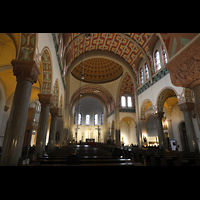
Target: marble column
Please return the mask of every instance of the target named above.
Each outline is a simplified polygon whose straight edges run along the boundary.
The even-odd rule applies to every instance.
[[[181,111],[183,111],[184,115],[185,124],[186,128],[186,132],[188,140],[189,148],[190,152],[198,152],[198,148],[197,141],[193,125],[192,118],[192,111],[194,108],[194,103],[188,102],[183,103],[178,105]]]
[[[25,132],[26,127],[26,123],[28,115],[28,111],[30,99],[31,94],[32,84],[37,82],[38,75],[40,74],[40,70],[34,61],[16,60],[12,61],[14,75],[15,75],[17,79],[17,83],[13,100],[8,127],[6,134],[6,138],[4,142],[4,147],[2,153],[1,161],[1,165],[6,166],[14,166],[18,165],[19,158],[21,157],[22,150]]]
[[[155,112],[156,120],[156,125],[158,133],[159,141],[159,148],[161,149],[165,149],[166,147],[166,145],[164,139],[164,135],[162,121],[163,116],[164,112],[157,112],[156,114]]]
[[[48,148],[48,152],[50,152],[54,150],[55,146],[55,139],[57,127],[57,117],[59,113],[59,108],[50,108],[51,118],[50,130],[49,137]]]
[[[46,94],[40,93],[39,95],[38,93],[40,104],[41,102],[41,109],[39,121],[38,128],[38,130],[36,144],[34,155],[36,157],[40,157],[44,154],[43,153],[45,150],[46,136],[48,127],[48,123],[50,107],[52,100],[52,94]]]

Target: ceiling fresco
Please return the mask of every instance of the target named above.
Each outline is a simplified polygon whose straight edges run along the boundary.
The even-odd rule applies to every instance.
[[[153,64],[153,60],[149,48],[149,43],[152,37],[156,35],[160,38],[165,48],[167,53],[168,53],[169,59],[175,55],[178,52],[195,37],[199,33],[90,33],[88,38],[84,33],[64,33],[64,44],[66,64],[66,68],[68,68],[75,58],[76,58],[85,52],[97,50],[109,51],[115,53],[121,57],[132,67],[136,80],[138,79],[137,68],[135,65],[137,58],[142,58],[147,59],[152,68]]]
[[[93,59],[88,59],[83,62],[85,63],[82,62],[74,68],[72,72],[71,72],[74,77],[80,80],[82,76],[83,74],[84,76],[84,77],[83,81],[89,83],[104,83],[109,82],[115,80],[121,76],[123,72],[123,68],[117,63],[113,61],[103,58],[91,58]]]

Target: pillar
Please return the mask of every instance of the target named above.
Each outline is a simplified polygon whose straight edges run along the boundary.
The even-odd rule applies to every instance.
[[[190,152],[198,152],[198,147],[195,133],[192,120],[192,111],[194,108],[194,103],[190,102],[186,102],[178,105],[181,111],[183,111],[184,115],[185,124],[186,128],[186,132],[188,140],[189,148]]]
[[[162,120],[164,112],[157,112],[156,114],[155,112],[156,120],[156,125],[158,133],[159,141],[159,148],[161,149],[165,149],[166,147],[165,141],[164,140],[164,136],[163,129]]]
[[[55,146],[55,139],[57,128],[57,117],[59,113],[59,108],[50,108],[51,118],[50,130],[49,137],[48,148],[48,152],[50,152],[54,150]]]
[[[52,94],[46,94],[40,93],[39,95],[38,93],[40,104],[41,102],[41,109],[39,121],[38,128],[38,130],[36,144],[34,155],[37,157],[41,157],[43,154],[43,153],[45,150],[46,136],[48,127],[48,123],[50,107],[52,99]]]
[[[40,70],[34,61],[18,60],[13,60],[12,62],[14,75],[16,76],[17,82],[11,110],[9,122],[8,127],[6,134],[7,135],[4,142],[4,147],[2,152],[1,165],[14,166],[18,165],[19,158],[21,157],[22,150],[25,132],[29,106],[30,98],[31,94],[32,84],[37,82],[38,75],[40,74]]]
[[[120,143],[120,132],[119,117],[119,107],[115,107],[115,144],[118,146],[122,145]]]

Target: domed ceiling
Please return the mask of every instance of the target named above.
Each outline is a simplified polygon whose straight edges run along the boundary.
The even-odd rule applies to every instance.
[[[93,59],[88,59],[84,61],[84,77],[83,81],[89,83],[104,83],[109,82],[115,80],[121,76],[123,72],[123,68],[117,63],[113,61],[103,58],[91,58]],[[76,78],[80,80],[82,75],[83,69],[83,62],[82,62],[74,68],[71,73]]]

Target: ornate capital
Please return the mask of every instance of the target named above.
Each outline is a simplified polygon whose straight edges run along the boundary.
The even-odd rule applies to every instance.
[[[40,71],[38,67],[35,62],[36,61],[19,60],[15,60],[17,59],[13,60],[11,61],[13,62],[11,62],[13,66],[13,72],[16,77],[24,80],[30,81],[32,84],[37,82],[38,74],[39,76],[41,72]]]
[[[59,108],[50,108],[50,112],[52,116],[58,116],[59,114]]]
[[[187,87],[192,89],[196,85],[200,84],[200,35],[198,35],[194,41],[190,43],[187,47],[182,50],[173,58],[166,64],[166,68],[169,70],[172,83],[176,86]]]
[[[48,94],[40,93],[37,95],[39,96],[39,100],[42,105],[49,105],[50,106],[52,102],[52,94]]]
[[[186,102],[178,105],[181,111],[184,111],[182,112],[189,110],[193,110],[194,108],[194,103],[190,102]]]

